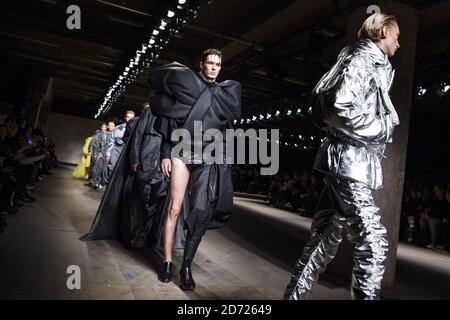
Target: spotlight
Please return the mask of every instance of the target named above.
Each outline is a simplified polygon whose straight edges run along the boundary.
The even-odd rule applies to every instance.
[[[449,85],[445,83],[443,85],[443,92],[446,94],[450,89],[450,85]]]
[[[421,86],[417,87],[417,95],[421,97],[424,96],[427,91],[427,89]]]
[[[275,114],[276,117],[278,117],[280,113],[281,112],[277,110]]]
[[[175,13],[173,11],[169,10],[167,14],[168,17],[170,18],[174,17]]]
[[[446,96],[450,88],[450,85],[445,82],[442,82],[439,87],[437,92],[440,97],[442,97]]]

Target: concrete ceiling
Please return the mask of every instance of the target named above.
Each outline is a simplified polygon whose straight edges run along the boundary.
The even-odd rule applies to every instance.
[[[334,60],[338,52],[346,42],[347,17],[352,10],[369,1],[333,0],[226,0],[200,0],[200,13],[198,18],[189,22],[161,53],[159,62],[179,61],[195,68],[200,54],[205,48],[216,47],[224,51],[224,63],[221,78],[239,79],[243,86],[243,112],[251,113],[262,104],[279,101],[301,103],[306,99],[313,86]],[[2,69],[5,75],[19,74],[29,78],[53,77],[55,102],[70,108],[78,107],[81,115],[92,117],[95,113],[110,85],[114,82],[143,40],[151,32],[154,21],[166,8],[167,3],[177,1],[137,0],[15,0],[0,3],[0,54]],[[450,41],[448,33],[450,25],[450,1],[417,1],[405,1],[419,10],[419,29],[417,55],[418,69],[427,63],[435,68],[438,73],[449,74]],[[151,94],[151,88],[147,85],[148,69],[127,90],[122,98],[111,110],[111,114],[120,114],[126,109],[139,110],[142,104]],[[82,15],[82,30],[72,31],[66,28],[66,8],[72,4],[79,4]],[[425,79],[436,76],[428,72]],[[420,71],[417,75],[418,81],[423,76]]]

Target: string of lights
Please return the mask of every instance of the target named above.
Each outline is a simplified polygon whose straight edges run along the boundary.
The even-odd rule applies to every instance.
[[[445,81],[441,81],[438,85],[425,86],[427,85],[417,86],[416,90],[416,94],[420,97],[422,97],[429,92],[435,92],[437,96],[441,97],[441,98],[447,95],[450,90],[450,82]]]
[[[111,85],[104,98],[103,101],[94,117],[97,118],[101,115],[107,113],[118,99],[125,91],[127,86],[134,82],[142,71],[150,66],[158,57],[161,50],[168,45],[171,36],[179,32],[179,30],[191,17],[196,18],[198,14],[199,6],[197,1],[178,0],[176,7],[172,8],[168,8],[165,16],[160,17],[159,24],[154,25],[153,31],[136,51],[134,57],[130,59],[129,64],[123,71],[114,84]]]
[[[238,128],[246,129],[251,128],[250,125],[255,126],[262,127],[268,124],[272,126],[279,121],[284,121],[304,119],[311,124],[308,128],[294,130],[281,128],[279,137],[274,141],[282,147],[294,150],[308,150],[317,149],[324,140],[324,134],[314,127],[310,118],[312,110],[311,106],[305,104],[303,105],[291,105],[275,107],[270,108],[271,111],[262,111],[241,117],[241,118],[234,121],[234,125]],[[259,141],[258,131],[256,130],[255,134]],[[269,137],[267,142],[271,142],[271,137]],[[271,133],[269,129],[267,133]]]

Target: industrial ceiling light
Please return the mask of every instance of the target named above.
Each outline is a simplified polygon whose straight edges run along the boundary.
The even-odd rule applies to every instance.
[[[417,95],[421,97],[425,95],[427,91],[427,89],[421,86],[417,87]]]
[[[450,86],[449,84],[445,82],[441,82],[441,83],[438,89],[438,94],[441,98],[442,97],[446,96],[449,90],[450,90]]]
[[[117,80],[115,84],[110,87],[101,106],[99,108],[95,118],[109,111],[113,105],[125,90],[127,86],[136,80],[139,73],[152,64],[159,56],[159,51],[165,47],[169,42],[169,36],[179,32],[179,28],[186,22],[188,17],[195,17],[198,12],[199,5],[195,4],[188,8],[184,9],[182,5],[186,4],[188,0],[179,0],[177,8],[181,11],[171,10],[167,10],[167,17],[172,19],[161,18],[160,25],[155,25],[148,42],[142,43],[142,48],[137,50],[134,58],[130,60],[129,66],[125,68],[122,74]],[[110,16],[111,20],[118,21],[117,17]],[[165,32],[166,26],[171,32]],[[97,1],[105,3],[105,1],[97,0]],[[247,118],[247,123],[251,120]],[[179,14],[179,18],[175,16]],[[125,22],[123,20],[118,22]]]

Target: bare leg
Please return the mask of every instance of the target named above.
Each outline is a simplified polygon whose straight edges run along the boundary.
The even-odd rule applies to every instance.
[[[174,158],[172,161],[172,167],[170,183],[170,196],[169,203],[164,225],[164,258],[165,262],[172,262],[172,252],[176,225],[179,214],[181,210],[186,189],[189,179],[190,173],[185,163],[183,163],[180,159]]]

